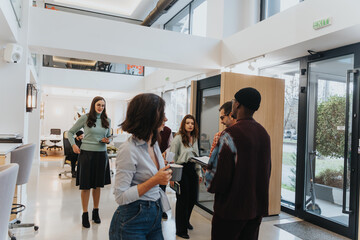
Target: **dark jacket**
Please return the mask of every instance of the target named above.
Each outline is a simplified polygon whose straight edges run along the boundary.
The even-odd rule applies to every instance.
[[[225,129],[219,140],[219,149],[217,167],[209,188],[209,192],[215,193],[214,214],[224,219],[233,220],[246,220],[268,215],[268,201],[269,185],[271,169],[271,160],[270,137],[264,128],[252,118],[240,120],[234,125]]]
[[[171,129],[169,127],[165,126],[164,127],[163,131],[160,132],[160,139],[159,146],[162,154],[169,146],[169,140],[170,136],[172,133]]]

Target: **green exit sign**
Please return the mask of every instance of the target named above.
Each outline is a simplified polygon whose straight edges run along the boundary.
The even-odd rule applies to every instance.
[[[313,22],[313,29],[317,30],[331,25],[332,23],[332,18],[330,17],[316,21]]]

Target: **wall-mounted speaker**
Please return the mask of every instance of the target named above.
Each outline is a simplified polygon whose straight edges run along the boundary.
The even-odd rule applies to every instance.
[[[23,48],[20,45],[12,43],[10,43],[6,45],[4,53],[4,60],[11,63],[17,63],[21,60],[23,52]]]

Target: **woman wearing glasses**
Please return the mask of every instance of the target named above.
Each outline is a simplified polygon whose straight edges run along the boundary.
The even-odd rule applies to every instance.
[[[92,220],[97,224],[101,223],[99,215],[99,205],[101,188],[111,183],[109,163],[107,153],[106,144],[109,143],[110,130],[111,122],[106,113],[106,103],[104,97],[97,96],[92,101],[89,113],[82,116],[68,132],[68,138],[75,154],[79,154],[78,161],[78,170],[76,176],[76,185],[81,189],[81,199],[83,212],[82,219],[82,225],[86,228],[90,228],[90,225],[88,213],[88,206],[90,195],[90,190],[92,189],[93,202],[94,206],[92,213]],[[84,129],[84,136],[80,149],[76,144],[74,138],[74,134],[82,128]]]

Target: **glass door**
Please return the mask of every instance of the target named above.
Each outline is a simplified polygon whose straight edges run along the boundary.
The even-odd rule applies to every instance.
[[[284,79],[285,83],[284,116],[283,148],[282,167],[281,190],[281,205],[292,210],[295,210],[295,200],[296,178],[297,143],[298,135],[298,118],[299,96],[300,68],[300,61],[296,61],[287,63],[265,68],[260,70],[260,76],[270,77]]]
[[[354,237],[356,198],[355,175],[357,171],[357,161],[358,135],[357,131],[358,125],[357,113],[358,109],[358,100],[353,101],[358,97],[358,71],[354,69],[355,53],[311,62],[308,66],[307,121],[307,128],[305,153],[305,174],[302,205],[302,210],[305,219],[314,221],[325,227],[349,237]]]
[[[211,77],[201,80],[197,82],[197,94],[196,119],[199,124],[199,152],[200,156],[209,156],[210,151],[214,135],[219,131],[219,119],[220,95],[221,90],[220,86],[221,78],[220,74],[215,76]],[[199,189],[197,205],[201,208],[210,213],[213,213],[214,194],[208,193],[206,188],[203,183],[199,183]]]

